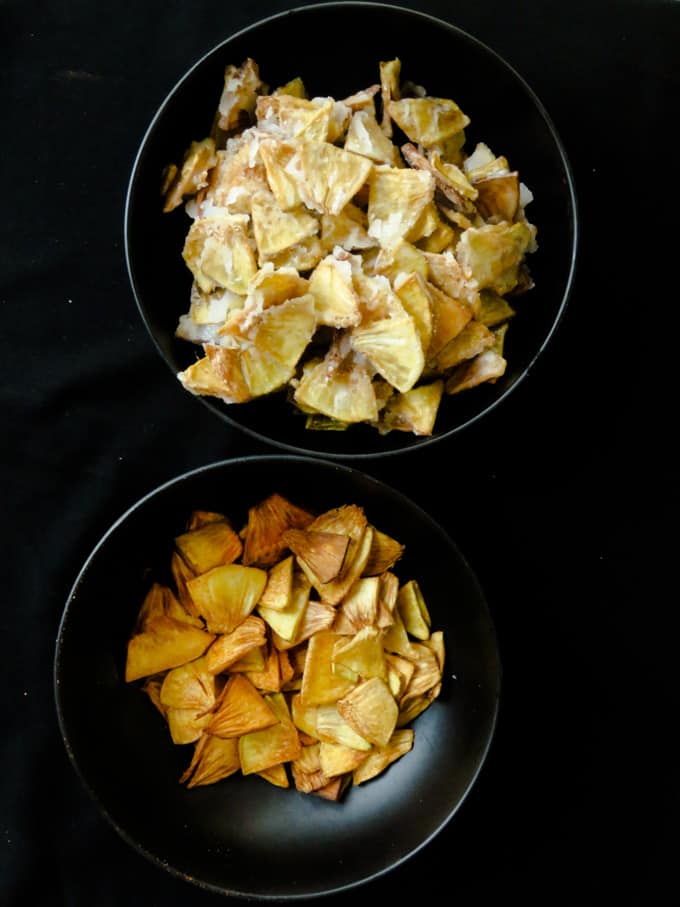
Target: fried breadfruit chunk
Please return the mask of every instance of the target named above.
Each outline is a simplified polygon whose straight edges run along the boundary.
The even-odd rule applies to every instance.
[[[258,606],[281,611],[286,609],[290,605],[291,601],[293,582],[294,558],[292,554],[274,564],[268,571],[267,583],[258,603]]]
[[[366,740],[378,746],[386,746],[396,727],[399,713],[399,707],[385,680],[377,675],[359,683],[337,701],[338,712],[357,733]]]
[[[248,678],[241,674],[233,674],[229,678],[221,694],[206,730],[209,734],[226,738],[231,737],[239,737],[244,734],[271,726],[278,720],[268,701],[255,687]]]
[[[257,273],[257,262],[253,243],[247,232],[247,221],[242,214],[215,213],[210,216],[194,220],[187,234],[182,253],[184,259],[201,291],[209,293],[218,288],[226,289],[238,294],[245,294],[249,281]]]
[[[406,168],[376,167],[371,175],[368,208],[368,234],[378,241],[383,248],[390,248],[406,238],[408,234],[416,224],[423,211],[434,197],[434,180],[430,173]]]
[[[206,656],[202,656],[197,659],[176,667],[168,671],[162,682],[159,693],[160,702],[167,708],[184,709],[192,709],[198,712],[208,712],[215,703],[215,679],[213,674],[208,670]]]
[[[422,375],[425,362],[420,335],[413,318],[405,312],[401,317],[397,316],[382,319],[351,329],[351,343],[354,350],[366,357],[378,373],[393,387],[402,393],[411,389]]]
[[[125,671],[125,681],[129,682],[165,671],[193,660],[202,655],[214,639],[214,634],[164,615],[161,615],[148,622],[142,632],[134,634],[128,641]]]
[[[208,185],[208,174],[217,162],[214,139],[208,137],[199,142],[192,142],[185,153],[180,169],[174,168],[173,175],[165,189],[164,193],[165,199],[162,212],[167,213],[178,207],[186,198],[194,195]]]
[[[290,528],[304,529],[314,521],[315,517],[310,511],[298,506],[279,493],[273,493],[248,509],[248,519],[244,535],[244,547],[242,559],[243,564],[264,567],[273,566],[287,549],[286,543],[282,539],[283,533]]]
[[[329,582],[339,574],[344,562],[350,539],[348,535],[319,530],[305,529],[289,529],[284,532],[282,539],[297,558],[299,563],[304,563],[313,574],[323,583]]]
[[[390,117],[408,137],[413,143],[428,147],[444,141],[467,127],[470,123],[470,119],[453,100],[427,96],[422,98],[411,97],[388,101],[387,110]]]
[[[220,129],[226,132],[233,130],[244,122],[248,123],[253,116],[257,102],[258,94],[263,87],[257,63],[252,58],[248,58],[238,67],[229,64],[225,67],[223,88],[218,107],[218,125]]]
[[[319,414],[337,422],[349,424],[375,420],[379,414],[374,386],[369,369],[365,366],[358,364],[354,355],[350,352],[339,360],[335,348],[331,347],[323,359],[313,359],[304,364],[302,376],[297,383],[293,395],[293,399],[296,405],[305,412]]]
[[[260,604],[258,608],[258,613],[275,633],[277,638],[291,641],[295,639],[302,622],[308,604],[311,588],[311,584],[305,573],[294,571],[293,576],[290,602],[285,609],[270,609]]]
[[[384,747],[375,747],[353,771],[352,777],[354,785],[359,785],[382,773],[389,765],[410,751],[413,747],[415,733],[412,728],[403,728],[395,730],[390,739]]]
[[[326,142],[306,141],[301,143],[296,153],[297,168],[290,167],[295,175],[300,196],[307,207],[321,214],[338,215],[365,184],[373,169],[373,163],[363,156],[344,150]]]
[[[193,601],[211,633],[231,633],[254,609],[265,587],[267,579],[266,571],[259,568],[234,563],[218,566],[188,581],[187,585]]]
[[[181,556],[195,575],[199,575],[221,564],[232,563],[238,559],[242,552],[242,541],[226,519],[222,518],[208,522],[175,537],[175,544]]]
[[[276,719],[276,723],[263,729],[241,735],[238,741],[239,755],[242,775],[258,773],[284,762],[290,762],[296,759],[302,747],[297,729],[293,722],[283,693],[266,694],[264,699]]]
[[[444,381],[440,378],[429,383],[420,385],[400,394],[394,395],[388,400],[384,409],[381,414],[378,428],[381,433],[386,433],[393,430],[406,431],[419,436],[429,436],[433,434],[435,424],[444,390]]]
[[[230,738],[226,739],[204,733],[197,742],[189,765],[180,778],[180,783],[186,784],[188,788],[204,785],[213,784],[238,772],[240,768],[237,738]]]
[[[205,657],[207,669],[213,675],[224,672],[235,662],[254,649],[258,649],[266,644],[266,626],[262,619],[254,615],[250,614],[230,632],[218,636],[208,649]]]

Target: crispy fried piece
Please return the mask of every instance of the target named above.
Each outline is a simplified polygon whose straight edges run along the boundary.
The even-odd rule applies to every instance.
[[[292,639],[288,640],[278,634],[272,629],[272,640],[278,651],[282,654],[311,638],[314,634],[331,628],[336,618],[337,612],[335,607],[309,598],[296,633]]]
[[[395,608],[399,585],[399,580],[397,576],[389,570],[387,570],[379,575],[379,587],[378,610],[376,624],[380,629],[386,629],[393,625],[394,620],[393,613]]]
[[[387,679],[387,670],[382,642],[383,631],[372,625],[366,625],[359,630],[351,637],[336,644],[333,651],[332,660],[333,670],[346,676],[355,681],[376,677]]]
[[[397,728],[402,728],[414,721],[420,714],[426,710],[439,695],[441,688],[441,683],[438,683],[423,694],[409,698],[400,706],[399,716],[397,723]]]
[[[275,95],[290,95],[297,98],[308,98],[307,91],[302,78],[298,76],[292,79],[275,89],[273,93]]]
[[[257,153],[260,137],[251,129],[228,141],[226,149],[217,151],[218,162],[211,172],[205,198],[197,207],[199,217],[209,217],[215,208],[223,210],[231,215],[246,218],[250,213],[252,197],[259,192],[268,190],[267,173],[261,158]]]
[[[248,58],[238,67],[229,64],[225,67],[223,88],[218,107],[219,118],[218,122],[219,128],[225,131],[230,131],[245,123],[249,123],[254,113],[259,91],[263,89],[263,84],[260,78],[258,65],[253,59]]]
[[[300,207],[302,201],[295,180],[286,169],[296,150],[296,146],[293,142],[282,140],[273,137],[259,142],[259,153],[265,167],[268,185],[282,210],[287,211]]]
[[[393,134],[392,122],[389,111],[390,102],[400,100],[400,94],[401,62],[399,58],[395,58],[389,61],[380,61],[379,65],[380,81],[380,87],[382,110],[381,129],[386,137],[391,138]]]
[[[241,770],[244,775],[261,772],[283,762],[293,761],[300,753],[301,745],[297,729],[293,723],[286,701],[282,693],[272,693],[264,697],[266,703],[277,719],[276,723],[268,727],[240,736],[238,742]]]
[[[421,642],[412,642],[409,653],[406,657],[414,663],[415,670],[399,702],[401,708],[411,699],[423,695],[439,684],[442,679],[442,672],[436,652],[430,647]]]
[[[388,114],[413,143],[428,147],[444,141],[468,126],[471,120],[452,100],[426,96],[421,98],[411,97],[390,101],[387,106]]]
[[[196,745],[189,765],[180,778],[180,783],[186,784],[188,788],[215,783],[237,772],[240,768],[238,752],[238,742],[236,738],[225,739],[203,733]]]
[[[359,300],[353,284],[352,269],[349,261],[339,259],[332,255],[328,255],[316,266],[310,277],[309,284],[309,291],[314,298],[315,312],[317,324],[340,328],[345,328],[358,324],[360,320]]]
[[[360,683],[337,701],[337,710],[355,732],[367,741],[378,746],[386,746],[396,727],[399,711],[399,707],[384,679],[375,676]]]
[[[221,737],[239,737],[244,734],[271,726],[278,721],[278,717],[267,698],[263,696],[243,674],[235,674],[230,676],[222,692],[207,728],[209,734]]]
[[[513,289],[518,283],[519,267],[525,255],[531,247],[534,239],[532,229],[525,223],[521,222],[510,224],[504,222],[470,228],[463,233],[456,247],[455,258],[468,270],[480,289],[491,288],[502,295]]]
[[[399,611],[396,605],[392,612],[392,622],[386,630],[383,640],[383,645],[386,652],[400,655],[407,658],[410,657],[412,643],[409,638]]]
[[[254,649],[258,649],[266,643],[266,626],[263,620],[252,614],[250,614],[230,632],[219,635],[209,648],[206,654],[206,660],[207,670],[214,675],[225,671],[235,662]]]
[[[419,584],[416,579],[411,579],[400,587],[397,598],[397,605],[406,630],[409,635],[421,641],[429,639],[430,634],[431,620],[430,614]]]
[[[328,140],[329,130],[334,103],[332,98],[316,98],[311,100],[287,94],[260,96],[257,101],[256,114],[258,125],[265,129],[273,131],[290,139],[312,141],[324,143]]]
[[[420,339],[424,354],[428,349],[432,338],[433,328],[433,304],[427,288],[426,280],[416,270],[409,273],[401,272],[395,279],[393,285],[394,289],[406,311],[412,318]]]
[[[318,706],[335,702],[352,687],[352,682],[346,678],[332,671],[332,658],[335,645],[337,641],[343,639],[339,635],[330,631],[319,631],[310,638],[304,668],[300,693],[301,704],[307,706]]]
[[[513,222],[518,214],[520,201],[520,191],[519,176],[516,171],[508,174],[491,175],[475,182],[475,188],[478,192],[477,209],[486,221],[498,220],[502,221]]]
[[[480,292],[480,312],[478,318],[485,325],[490,328],[496,327],[512,318],[516,313],[514,309],[505,297],[490,289],[485,289]]]
[[[170,172],[171,176],[168,185],[163,187],[165,199],[162,212],[167,213],[178,207],[186,198],[194,195],[208,184],[208,174],[217,162],[214,139],[208,137],[199,142],[192,142],[185,153],[180,170],[176,167]]]
[[[413,662],[406,658],[395,653],[386,652],[385,657],[387,669],[387,682],[396,701],[400,701],[415,670],[415,666]]]
[[[471,320],[438,354],[434,361],[430,363],[433,370],[439,373],[443,373],[489,349],[494,346],[496,338],[491,330],[479,321]]]
[[[446,394],[454,394],[477,386],[485,382],[493,382],[505,373],[507,363],[506,359],[491,348],[457,367],[446,381],[445,390]]]
[[[259,691],[267,693],[280,691],[282,687],[282,681],[281,668],[278,651],[269,642],[265,647],[267,653],[262,669],[255,671],[249,671],[246,675],[251,682]]]
[[[296,405],[305,412],[315,412],[335,421],[349,424],[376,419],[378,413],[376,397],[370,372],[366,366],[359,365],[351,353],[338,361],[335,347],[331,347],[323,359],[313,359],[306,363],[293,395],[293,399]]]
[[[337,215],[327,214],[321,215],[321,241],[325,250],[332,253],[337,246],[349,252],[377,247],[377,241],[368,235],[367,228],[368,224],[366,212],[349,201]]]
[[[308,292],[309,282],[305,278],[301,277],[296,269],[288,267],[276,267],[268,261],[257,273],[249,283],[245,306],[246,312],[262,311],[272,306],[279,305],[287,300],[302,297]]]
[[[185,708],[167,707],[166,718],[171,738],[174,744],[183,745],[197,741],[205,730],[210,720],[210,714],[191,708]]]
[[[208,522],[196,528],[191,529],[175,537],[175,545],[183,559],[195,575],[199,575],[219,565],[232,563],[240,557],[243,548],[242,541],[226,519],[222,518]]]
[[[307,529],[289,529],[284,532],[282,539],[294,554],[300,564],[304,563],[307,568],[316,576],[321,583],[326,583],[337,577],[343,566],[350,539],[348,535],[319,530]]]
[[[270,566],[276,563],[287,548],[281,537],[287,528],[307,528],[316,518],[311,512],[294,504],[281,494],[273,493],[248,510],[248,519],[244,541],[243,561],[244,565]]]
[[[279,204],[273,193],[260,192],[252,198],[251,205],[252,226],[261,264],[267,259],[289,248],[318,233],[320,226],[318,219],[308,213],[302,205],[284,210]]]
[[[368,752],[372,747],[371,742],[357,732],[348,722],[339,711],[337,702],[316,706],[315,723],[317,736],[320,741],[341,744],[362,751]]]
[[[307,141],[302,143],[296,153],[296,168],[291,163],[291,170],[296,177],[299,193],[307,207],[322,214],[338,215],[358,192],[368,179],[373,169],[373,163],[363,156],[344,150],[326,142],[315,142]]]
[[[267,583],[260,599],[259,606],[275,610],[284,610],[290,605],[293,586],[293,577],[294,559],[292,553],[272,566],[268,571]]]
[[[307,608],[311,589],[311,583],[305,574],[295,570],[293,576],[290,602],[285,609],[271,609],[258,604],[258,613],[269,626],[276,636],[290,642],[296,639],[300,627],[304,619],[305,612]]]
[[[374,272],[385,276],[394,283],[402,272],[406,275],[416,272],[424,281],[430,277],[427,262],[422,251],[408,241],[401,239],[388,248],[381,247],[375,261]]]
[[[450,341],[459,334],[472,318],[473,314],[471,307],[465,302],[450,296],[431,283],[428,283],[428,290],[432,301],[433,319],[433,333],[427,352],[427,361],[431,363]]]
[[[391,248],[406,237],[410,230],[414,227],[426,206],[432,201],[434,194],[434,179],[430,173],[406,168],[376,167],[371,175],[368,208],[368,233],[379,242],[383,248]]]
[[[183,248],[182,255],[198,286],[204,293],[210,293],[217,288],[224,288],[239,294],[245,294],[248,283],[258,269],[252,242],[247,231],[247,222],[241,214],[212,213],[209,217],[194,220],[189,229]]]
[[[409,391],[422,375],[425,361],[420,335],[413,318],[405,312],[402,317],[394,317],[382,319],[351,329],[351,342],[353,349],[366,357],[375,369],[388,383],[401,392]]]
[[[367,757],[367,750],[358,750],[346,745],[324,741],[319,744],[319,753],[321,769],[326,778],[333,778],[355,770]]]
[[[311,572],[307,574],[322,601],[328,604],[337,605],[344,597],[363,571],[369,554],[372,540],[372,527],[369,527],[364,510],[357,505],[350,504],[332,508],[319,515],[308,528],[317,531],[327,531],[349,536],[350,540],[343,567],[338,577],[327,583],[322,583]]]
[[[330,801],[337,802],[341,800],[344,794],[351,783],[351,774],[349,774],[339,776],[333,779],[323,786],[313,791],[313,795]]]
[[[192,661],[176,667],[168,671],[164,678],[159,692],[160,702],[167,708],[171,708],[193,710],[197,713],[204,713],[210,710],[215,702],[215,682],[213,674],[208,670],[206,655]]]
[[[240,370],[240,365],[236,351],[224,351],[225,355],[219,354],[213,366],[213,356],[214,348],[209,348],[209,353],[178,373],[177,377],[186,390],[196,395],[203,396],[214,396],[229,404],[240,402],[244,402],[250,398],[250,392]],[[231,352],[231,357],[227,356]]]
[[[395,167],[401,164],[398,148],[392,143],[377,121],[374,112],[369,109],[363,109],[353,113],[346,135],[344,146],[345,150],[364,156],[378,164],[384,164]]]
[[[290,788],[290,781],[284,762],[262,770],[256,773],[265,780],[277,787],[286,788]]]
[[[165,671],[195,659],[202,655],[214,639],[214,634],[161,614],[148,623],[142,632],[134,634],[128,641],[125,671],[125,681],[129,682]]]
[[[352,635],[364,627],[373,627],[377,624],[378,606],[380,582],[377,576],[362,576],[354,582],[343,599],[338,609],[338,616],[333,628],[335,632]]]
[[[252,612],[260,598],[267,581],[267,572],[261,569],[240,564],[226,564],[214,568],[188,581],[187,585],[192,598],[199,612],[204,619],[211,633],[230,633]]]
[[[265,670],[266,664],[265,658],[266,650],[266,643],[248,651],[229,666],[229,673],[244,673],[248,675],[252,672],[260,672]]]
[[[422,384],[403,393],[397,394],[390,398],[382,412],[378,428],[381,433],[385,433],[395,430],[409,432],[418,436],[431,436],[434,430],[435,424],[444,390],[444,382],[440,379],[436,379],[427,384]]]
[[[379,530],[374,526],[372,541],[368,559],[361,576],[380,576],[390,570],[404,554],[405,545],[386,533]]]
[[[440,253],[424,252],[428,270],[428,280],[444,293],[451,297],[466,303],[471,307],[474,317],[478,316],[481,304],[476,281],[463,268],[452,252],[448,251]]]
[[[407,753],[413,748],[414,738],[414,730],[409,728],[395,730],[387,744],[383,747],[374,748],[360,764],[354,769],[352,778],[354,785],[359,785],[382,773],[388,766]]]

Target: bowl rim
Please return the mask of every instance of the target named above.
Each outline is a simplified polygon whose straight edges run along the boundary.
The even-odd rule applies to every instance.
[[[488,758],[497,730],[503,690],[503,664],[497,630],[485,592],[476,573],[455,539],[443,525],[412,498],[393,485],[352,465],[339,463],[334,460],[275,452],[220,459],[186,470],[157,485],[142,495],[121,513],[102,534],[83,562],[65,600],[57,632],[52,665],[53,698],[60,735],[70,763],[83,788],[102,816],[129,846],[156,867],[205,891],[246,900],[265,901],[301,901],[355,890],[366,884],[384,877],[425,849],[449,824],[473,790]],[[476,763],[464,789],[443,820],[418,843],[399,858],[380,869],[327,889],[298,893],[278,894],[238,891],[189,875],[161,858],[123,827],[113,815],[87,777],[73,748],[63,706],[61,680],[64,641],[73,605],[78,599],[79,588],[98,555],[110,538],[126,520],[152,500],[170,489],[205,473],[251,464],[269,466],[283,461],[302,465],[311,463],[321,469],[341,473],[348,479],[357,478],[404,504],[440,533],[456,554],[479,598],[488,624],[491,642],[495,655],[495,696],[489,712]]]
[[[372,460],[409,454],[463,433],[493,411],[522,385],[551,342],[563,320],[573,292],[580,244],[580,212],[573,170],[565,145],[547,108],[523,75],[501,54],[474,34],[443,18],[408,5],[404,6],[372,0],[330,0],[325,2],[294,6],[253,21],[217,42],[195,60],[166,92],[143,134],[134,158],[125,194],[123,217],[123,249],[128,280],[138,312],[155,348],[172,375],[176,377],[176,373],[151,327],[137,284],[129,233],[134,192],[146,146],[169,104],[182,86],[207,59],[235,40],[270,23],[295,15],[332,8],[376,9],[418,18],[458,36],[494,58],[516,81],[528,97],[546,126],[556,149],[565,179],[571,222],[571,239],[566,279],[557,311],[541,342],[513,381],[496,397],[465,420],[437,434],[404,439],[404,443],[387,450],[337,451],[305,447],[273,437],[231,417],[226,406],[221,407],[203,395],[194,395],[199,403],[233,429],[259,442],[284,452],[342,461]]]

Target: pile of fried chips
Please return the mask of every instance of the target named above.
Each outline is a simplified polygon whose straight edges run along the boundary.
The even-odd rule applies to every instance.
[[[515,314],[514,299],[534,286],[525,258],[536,249],[536,227],[528,221],[524,209],[533,197],[509,162],[479,141],[470,154],[464,146],[470,119],[453,100],[428,95],[422,87],[401,79],[400,59],[379,63],[379,82],[341,100],[308,94],[300,77],[270,92],[253,59],[226,68],[223,92],[211,135],[190,145],[180,166],[169,165],[163,178],[164,210],[169,213],[184,203],[191,220],[182,255],[193,276],[189,308],[177,325],[176,335],[201,347],[201,355],[177,377],[191,393],[216,397],[230,405],[282,391],[310,429],[342,430],[357,422],[371,425],[384,435],[395,430],[431,436],[442,398],[496,380],[505,373],[504,341],[509,322]]]
[[[193,511],[184,532],[174,539],[171,558],[171,584],[153,580],[141,605],[127,648],[125,680],[139,685],[165,719],[173,743],[192,746],[192,754],[179,782],[189,787],[213,784],[234,774],[257,775],[275,785],[339,801],[348,787],[373,779],[414,746],[413,721],[440,695],[445,655],[443,631],[432,630],[430,615],[417,579],[402,582],[393,569],[405,550],[400,542],[371,524],[362,507],[349,503],[315,515],[275,492],[249,508],[246,524],[238,531],[222,512]]]

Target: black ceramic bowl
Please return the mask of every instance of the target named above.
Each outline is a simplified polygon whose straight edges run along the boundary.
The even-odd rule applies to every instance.
[[[84,564],[66,604],[57,639],[54,671],[57,714],[68,754],[80,778],[106,818],[127,842],[158,866],[201,887],[231,896],[259,899],[301,899],[338,892],[379,877],[420,850],[449,823],[479,775],[494,734],[502,673],[494,626],[480,585],[454,541],[418,506],[388,486],[348,466],[310,458],[281,455],[237,459],[215,463],[179,477],[152,491],[113,524]],[[443,630],[447,653],[441,694],[414,722],[414,748],[379,776],[348,791],[340,804],[272,785],[259,778],[234,775],[217,784],[189,789],[178,783],[193,748],[173,744],[164,722],[135,684],[124,683],[126,643],[146,585],[168,563],[169,547],[193,508],[223,511],[239,525],[251,504],[274,491],[317,511],[351,501],[363,506],[369,521],[406,544],[404,556],[394,569],[401,578],[417,577],[429,606],[433,629]]]
[[[190,142],[208,135],[221,92],[225,64],[239,64],[249,56],[255,59],[266,82],[274,86],[300,74],[311,94],[342,98],[377,81],[378,61],[400,57],[403,77],[425,86],[430,94],[454,99],[473,120],[466,132],[466,146],[472,149],[477,141],[485,141],[496,153],[505,155],[535,196],[527,212],[538,229],[539,250],[529,258],[535,284],[512,323],[506,342],[508,368],[501,380],[443,400],[433,435],[424,438],[395,430],[382,438],[374,428],[362,425],[344,432],[309,431],[281,394],[230,407],[214,397],[197,398],[220,419],[259,439],[292,452],[315,453],[325,457],[374,457],[417,448],[456,434],[499,405],[521,382],[550,339],[564,311],[572,282],[577,244],[577,212],[570,168],[560,138],[540,100],[519,74],[488,46],[451,24],[414,10],[375,3],[325,3],[291,10],[259,22],[225,39],[190,68],[161,104],[142,141],[129,184],[124,229],[129,276],[142,319],[173,376],[194,361],[199,348],[174,336],[179,316],[187,311],[192,276],[180,256],[189,222],[183,211],[162,215],[159,191],[161,170],[171,161],[179,161]],[[325,37],[303,39],[304,52],[291,55],[290,48],[300,46],[301,35]]]

